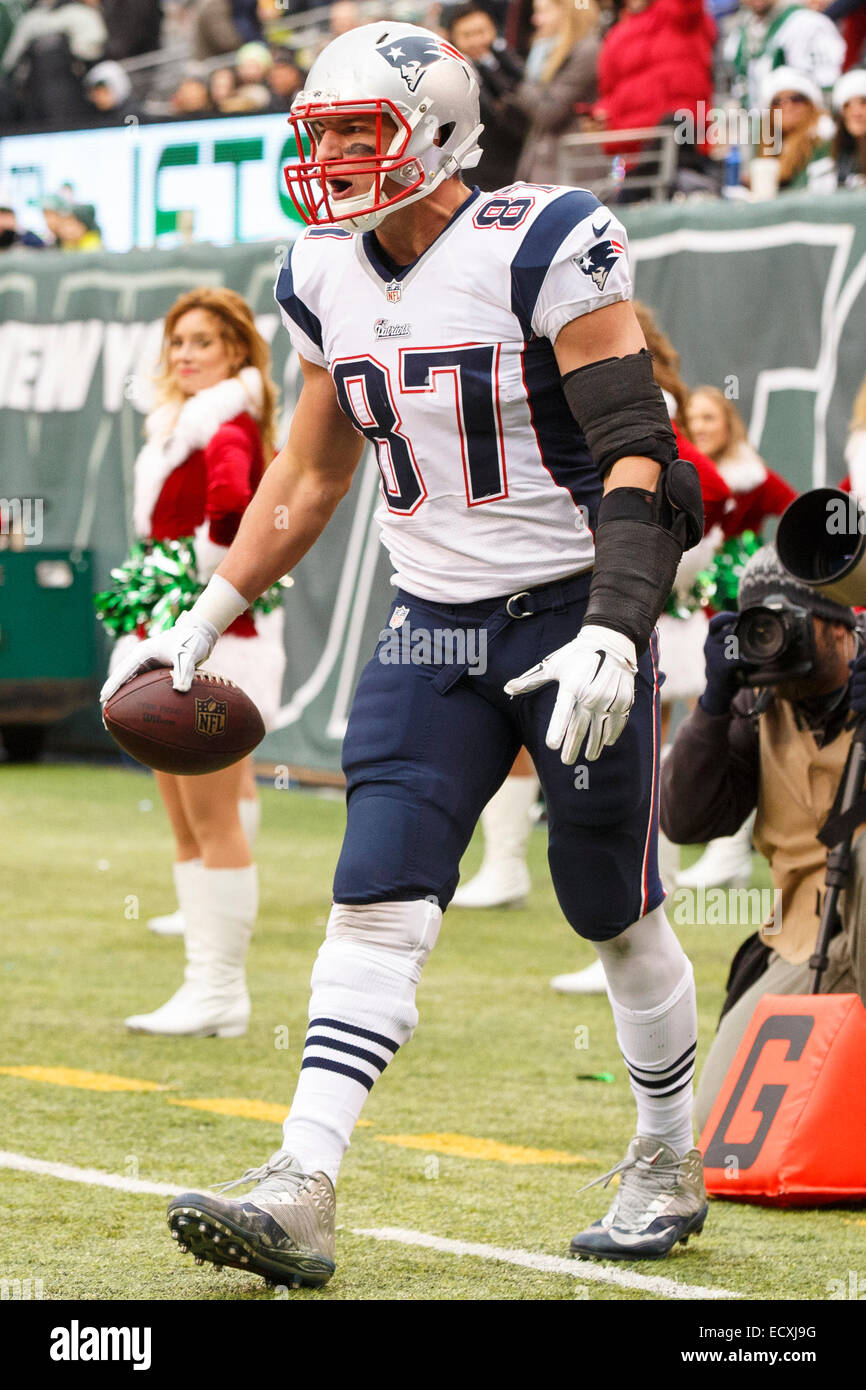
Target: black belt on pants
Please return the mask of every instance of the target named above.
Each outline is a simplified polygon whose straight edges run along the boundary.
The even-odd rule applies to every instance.
[[[546,611],[564,611],[568,604],[588,596],[593,571],[589,569],[569,578],[513,594],[505,599],[488,616],[477,623],[466,623],[465,626],[475,626],[486,633],[487,647],[503,629],[513,621],[524,619]],[[470,663],[442,667],[432,682],[433,687],[438,693],[445,694],[469,671]],[[471,609],[477,605],[467,604],[466,608]]]

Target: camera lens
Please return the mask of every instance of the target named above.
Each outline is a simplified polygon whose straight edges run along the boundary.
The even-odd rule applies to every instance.
[[[739,635],[741,655],[747,662],[760,663],[771,661],[780,655],[786,644],[786,627],[776,615],[765,611],[749,617],[743,624]]]

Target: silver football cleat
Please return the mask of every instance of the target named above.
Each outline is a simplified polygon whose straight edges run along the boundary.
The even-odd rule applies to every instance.
[[[278,1150],[262,1167],[248,1171],[242,1178],[219,1186],[215,1193],[187,1192],[173,1199],[168,1208],[168,1220],[172,1233],[182,1227],[184,1240],[193,1254],[218,1266],[229,1265],[256,1273],[277,1284],[323,1286],[335,1270],[335,1190],[324,1172],[306,1174],[291,1154]],[[253,1190],[243,1198],[227,1198],[221,1193],[252,1182]]]
[[[584,1191],[600,1182],[606,1187],[615,1175],[620,1174],[620,1185],[612,1204],[605,1216],[572,1239],[570,1248],[573,1255],[626,1259],[659,1258],[667,1254],[678,1241],[686,1243],[691,1234],[701,1234],[706,1217],[708,1206],[703,1177],[702,1156],[696,1148],[680,1158],[670,1146],[655,1137],[639,1136],[631,1141],[624,1159],[607,1173],[579,1190]]]

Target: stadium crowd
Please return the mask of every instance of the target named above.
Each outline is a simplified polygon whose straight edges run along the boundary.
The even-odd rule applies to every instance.
[[[606,202],[639,200],[662,178],[665,196],[766,196],[789,189],[861,186],[866,178],[866,3],[862,0],[810,0],[804,4],[769,0],[553,0],[474,1],[452,6],[406,2],[397,16],[433,27],[469,57],[480,79],[487,148],[477,178],[484,189],[500,187],[514,179],[592,184],[581,156],[591,147],[603,158]],[[6,133],[287,111],[313,59],[330,38],[392,12],[394,7],[348,0],[313,7],[296,0],[0,0],[0,129]],[[671,171],[638,141],[604,142],[605,132],[672,126],[676,158]],[[578,149],[571,141],[563,163],[563,137],[588,136]]]

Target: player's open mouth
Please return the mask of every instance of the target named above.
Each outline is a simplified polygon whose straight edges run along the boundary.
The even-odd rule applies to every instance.
[[[352,187],[352,180],[341,178],[332,178],[327,181],[329,195],[333,198],[339,199],[351,191]]]

